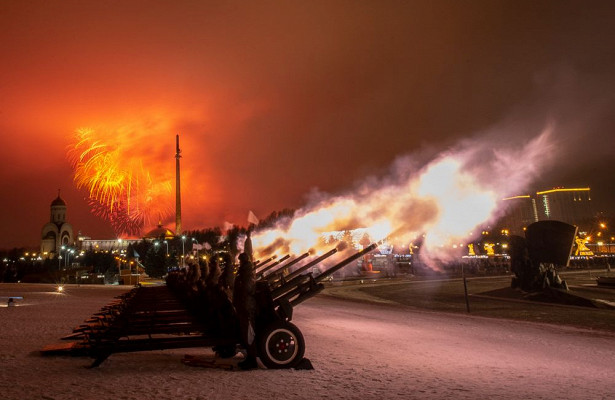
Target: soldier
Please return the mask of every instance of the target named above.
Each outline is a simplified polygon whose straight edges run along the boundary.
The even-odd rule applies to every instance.
[[[221,270],[219,264],[218,258],[214,255],[211,259],[209,266],[209,274],[204,277],[207,286],[210,290],[216,286],[221,275]]]
[[[246,253],[241,253],[239,257],[240,264],[234,285],[233,296],[233,304],[235,308],[239,322],[240,336],[243,345],[247,352],[246,359],[238,364],[241,369],[252,369],[257,368],[256,357],[256,348],[254,328],[256,309],[255,292],[256,280],[253,265]]]
[[[217,257],[213,256],[210,260],[209,265],[209,272],[207,276],[204,276],[202,280],[203,284],[202,296],[207,310],[207,319],[218,324],[219,318],[218,314],[219,312],[219,297],[217,293],[218,291],[218,280],[221,273]]]
[[[244,242],[244,252],[248,257],[249,261],[253,262],[253,249],[251,237],[251,230],[248,230],[246,234],[246,238]]]
[[[222,257],[223,270],[219,280],[219,284],[226,294],[231,301],[232,299],[232,295],[235,278],[235,267],[232,260],[230,253],[223,253],[221,257]]]
[[[206,259],[202,259],[198,261],[200,272],[201,281],[203,281],[209,276],[210,270],[209,265]],[[200,288],[201,290],[204,286],[204,282],[201,282],[201,286]]]
[[[224,338],[233,337],[237,335],[239,323],[235,309],[232,302],[233,298],[234,270],[234,266],[231,257],[229,253],[223,253],[220,257],[221,263],[224,268],[216,283],[213,293],[213,304],[215,304],[215,309],[213,313],[213,317],[217,323],[214,329],[215,333]],[[233,357],[236,353],[235,345],[217,346],[213,348],[217,355],[222,358],[228,358]]]

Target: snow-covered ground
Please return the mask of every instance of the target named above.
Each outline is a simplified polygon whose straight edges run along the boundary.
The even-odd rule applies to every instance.
[[[185,366],[180,361],[184,354],[209,354],[209,350],[186,349],[111,355],[98,369],[86,369],[90,359],[66,357],[41,357],[37,351],[47,344],[54,343],[126,288],[95,286],[69,287],[65,294],[56,294],[51,285],[0,284],[0,296],[18,295],[24,297],[16,307],[0,307],[0,399],[321,399],[447,399],[612,399],[615,392],[615,335],[556,326],[481,318],[470,316],[424,312],[396,306],[358,303],[321,296],[311,299],[297,307],[293,321],[303,332],[307,346],[306,355],[313,363],[315,370],[260,370],[234,372]]]

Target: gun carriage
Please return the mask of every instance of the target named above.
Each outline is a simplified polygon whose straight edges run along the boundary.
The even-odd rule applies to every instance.
[[[204,294],[199,291],[178,296],[166,285],[154,286],[139,286],[120,296],[62,339],[72,341],[61,346],[54,345],[48,346],[41,351],[44,355],[68,354],[95,358],[90,367],[97,367],[114,353],[198,347],[213,347],[223,357],[233,357],[241,343],[237,319],[230,304],[216,304],[218,315],[202,308]],[[283,272],[309,257],[308,252],[282,265],[290,256],[281,258],[277,263],[257,272],[258,278],[256,282],[255,301],[257,307],[254,330],[258,357],[266,367],[274,369],[295,367],[304,359],[305,343],[302,333],[292,322],[294,307],[321,292],[324,288],[323,282],[337,271],[375,249],[375,243],[324,270],[316,278],[308,270],[336,253],[334,249],[299,267],[288,275]]]

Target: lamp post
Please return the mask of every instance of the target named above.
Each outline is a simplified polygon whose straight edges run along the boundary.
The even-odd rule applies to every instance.
[[[182,237],[182,268],[185,268],[185,243],[186,237],[184,234]]]
[[[169,253],[168,242],[169,241],[165,240],[163,242],[166,246],[166,257],[169,257]]]
[[[69,264],[70,255],[75,253],[73,249],[69,250],[67,249],[66,253],[66,257],[65,268],[67,268]]]
[[[61,252],[67,248],[63,245],[60,249],[58,253],[59,253],[58,259],[59,269],[60,271],[61,269],[61,262],[62,256]]]

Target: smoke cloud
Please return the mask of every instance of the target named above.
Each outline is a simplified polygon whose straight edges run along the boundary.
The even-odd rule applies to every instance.
[[[525,191],[540,173],[552,163],[557,148],[552,141],[554,127],[550,125],[527,143],[503,146],[486,136],[465,140],[434,157],[423,165],[419,165],[412,155],[396,159],[388,175],[370,177],[353,190],[341,195],[312,194],[310,204],[296,212],[295,217],[291,222],[285,221],[283,225],[254,235],[253,242],[256,248],[271,248],[271,243],[284,243],[284,247],[297,254],[318,246],[322,239],[336,232],[358,229],[367,234],[371,242],[388,241],[399,246],[405,246],[422,237],[424,253],[435,259],[447,257],[453,245],[470,239],[476,228],[491,221],[498,216],[499,201],[508,196]]]

